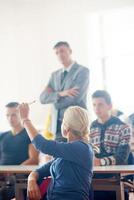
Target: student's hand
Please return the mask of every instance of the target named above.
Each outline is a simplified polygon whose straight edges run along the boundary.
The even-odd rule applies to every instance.
[[[59,92],[59,96],[63,97],[67,96],[72,97],[76,96],[80,93],[79,92],[77,87],[73,87],[73,88]]]
[[[40,200],[41,198],[41,193],[38,185],[37,184],[36,180],[28,180],[28,186],[27,191],[29,200]]]
[[[94,158],[94,166],[101,166],[101,164],[100,159],[96,158]]]
[[[26,119],[28,119],[29,115],[29,107],[27,103],[23,103],[19,105],[18,108],[20,114],[21,120]]]

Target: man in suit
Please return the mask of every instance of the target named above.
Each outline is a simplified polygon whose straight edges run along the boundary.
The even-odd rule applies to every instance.
[[[89,69],[80,65],[72,59],[72,51],[69,44],[66,42],[60,41],[62,42],[58,42],[54,47],[54,50],[59,60],[63,67],[60,69],[52,73],[51,77],[47,85],[44,90],[41,94],[40,96],[40,100],[42,104],[53,104],[53,119],[52,124],[53,128],[52,129],[53,133],[55,133],[56,137],[54,138],[58,141],[64,141],[64,140],[61,135],[61,125],[64,113],[66,109],[70,106],[76,106],[76,105],[80,106],[84,108],[87,108],[86,103],[87,94],[89,83]]]

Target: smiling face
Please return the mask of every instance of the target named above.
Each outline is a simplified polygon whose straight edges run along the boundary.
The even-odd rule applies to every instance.
[[[94,98],[92,99],[93,105],[93,107],[94,111],[98,118],[102,119],[106,117],[107,116],[109,116],[109,112],[110,113],[112,108],[112,104],[108,104],[104,98],[100,97],[96,98]]]
[[[54,49],[59,61],[62,63],[60,64],[64,64],[63,65],[69,62],[71,59],[72,50],[68,47],[64,45],[60,45],[62,46],[57,47]]]

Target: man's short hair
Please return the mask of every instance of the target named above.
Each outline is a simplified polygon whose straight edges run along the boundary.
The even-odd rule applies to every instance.
[[[108,105],[112,104],[111,96],[110,95],[107,91],[103,90],[98,90],[96,91],[92,94],[92,98],[103,98],[106,102]]]
[[[8,105],[7,103],[5,107],[9,108],[13,108],[18,106],[20,104],[17,102],[9,102]]]
[[[70,46],[68,42],[64,41],[60,41],[58,42],[54,45],[53,49],[57,48],[61,46],[65,46],[69,48],[70,48]]]

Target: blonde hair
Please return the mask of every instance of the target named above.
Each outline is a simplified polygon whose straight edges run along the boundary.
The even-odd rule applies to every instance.
[[[70,107],[65,111],[63,121],[63,126],[66,126],[64,127],[69,128],[74,135],[79,136],[83,138],[88,138],[89,136],[89,129],[90,121],[89,119],[87,110],[85,110],[85,109],[78,106],[74,106]]]

